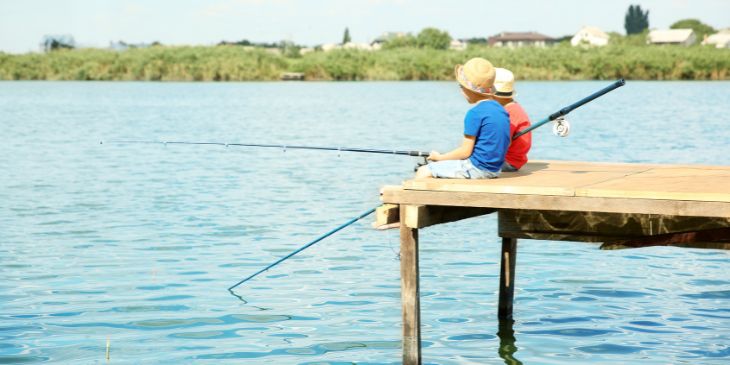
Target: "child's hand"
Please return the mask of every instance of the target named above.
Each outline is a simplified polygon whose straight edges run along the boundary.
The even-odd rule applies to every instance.
[[[434,150],[435,151],[431,151],[431,152],[427,158],[428,160],[433,161],[437,161],[441,160],[442,155],[438,152]]]

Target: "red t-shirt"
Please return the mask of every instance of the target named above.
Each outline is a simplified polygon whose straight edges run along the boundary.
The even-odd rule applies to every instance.
[[[520,169],[528,160],[527,155],[531,146],[531,133],[528,133],[512,141],[506,154],[505,160],[515,168]],[[509,114],[510,124],[510,136],[514,136],[518,132],[527,128],[531,125],[528,116],[522,107],[517,102],[512,102],[504,107]]]

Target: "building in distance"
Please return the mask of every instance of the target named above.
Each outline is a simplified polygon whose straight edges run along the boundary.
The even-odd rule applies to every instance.
[[[457,39],[452,39],[449,46],[449,49],[453,50],[462,51],[466,50],[466,49],[468,45],[466,41]]]
[[[556,39],[536,32],[503,32],[488,38],[488,45],[496,47],[507,47],[512,48],[528,46],[541,47],[545,47],[556,42]]]
[[[720,31],[707,37],[703,40],[702,45],[713,45],[717,48],[730,48],[730,28],[720,30]]]
[[[576,33],[571,39],[571,45],[575,47],[576,46],[584,45],[593,46],[605,46],[608,44],[610,37],[609,35],[598,28],[593,26],[585,26]]]
[[[671,29],[667,30],[653,30],[649,32],[647,39],[647,44],[667,45],[676,45],[689,46],[696,43],[697,40],[695,32],[691,29]]]

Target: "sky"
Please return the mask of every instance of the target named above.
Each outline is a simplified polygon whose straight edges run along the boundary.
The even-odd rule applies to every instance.
[[[348,26],[353,42],[369,42],[385,31],[417,32],[426,26],[446,30],[454,38],[488,37],[503,31],[535,31],[555,37],[573,34],[586,25],[596,26],[606,31],[624,32],[624,16],[629,5],[636,4],[649,11],[650,28],[667,28],[678,19],[695,18],[716,28],[730,28],[730,0],[519,0],[501,1],[479,0],[176,0],[0,0],[0,51],[11,53],[37,52],[43,35],[71,34],[81,46],[107,47],[110,41],[124,41],[130,43],[147,43],[158,41],[164,44],[212,45],[222,40],[233,41],[245,39],[257,42],[275,42],[286,40],[307,46],[341,42],[344,30]]]

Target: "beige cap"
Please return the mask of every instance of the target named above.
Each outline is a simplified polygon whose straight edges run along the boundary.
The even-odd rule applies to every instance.
[[[455,70],[456,79],[461,86],[475,93],[483,95],[491,95],[493,91],[492,87],[495,79],[495,68],[490,62],[485,59],[476,57],[469,60],[463,65],[456,65]]]
[[[514,88],[514,76],[512,72],[506,69],[502,68],[496,68],[495,72],[494,91],[494,96],[502,98],[512,98],[516,96]]]

